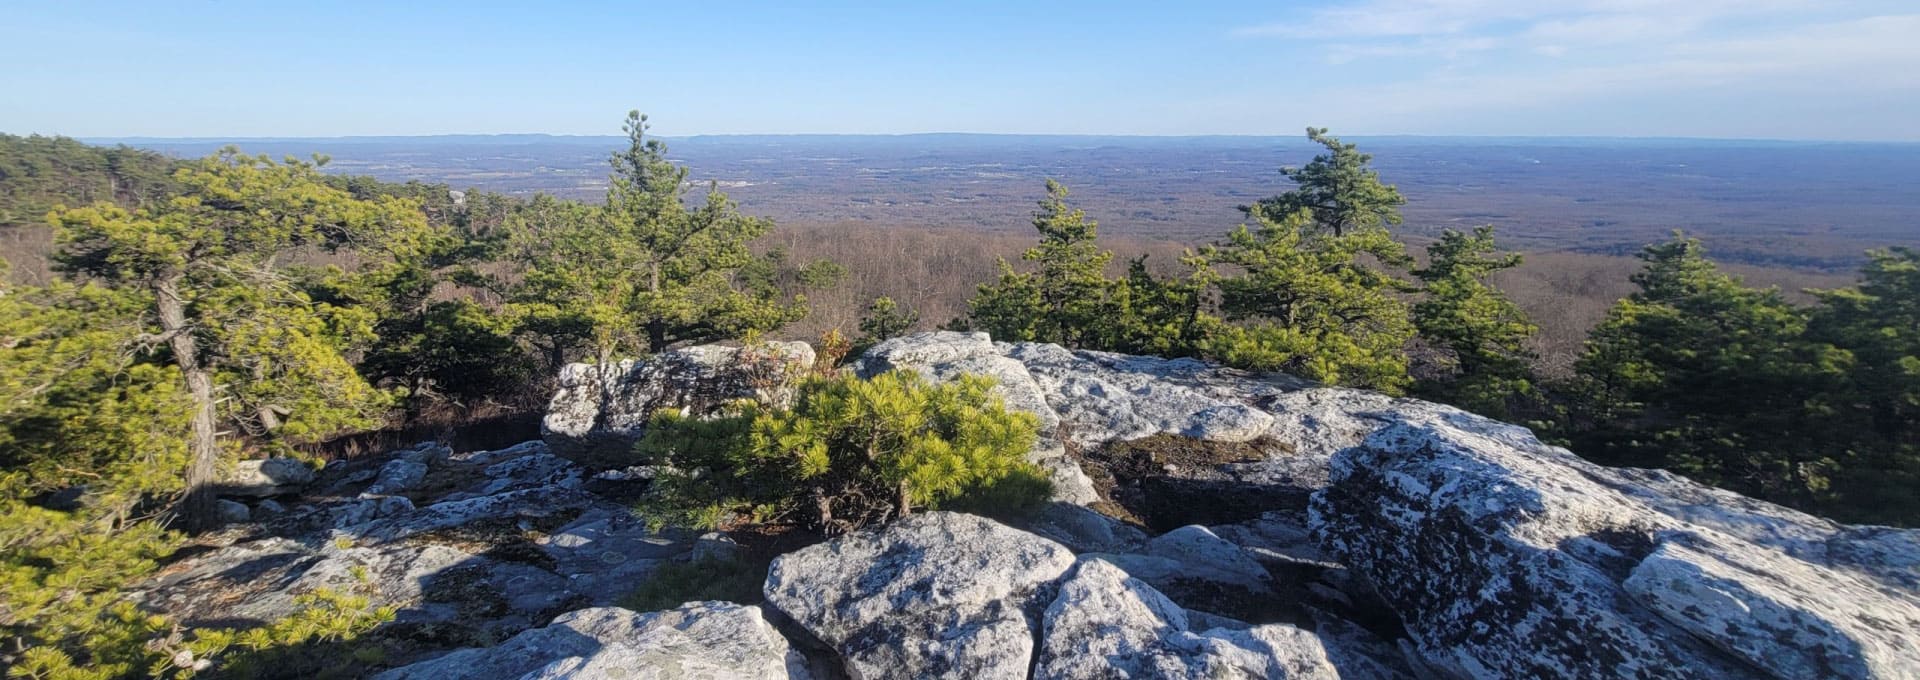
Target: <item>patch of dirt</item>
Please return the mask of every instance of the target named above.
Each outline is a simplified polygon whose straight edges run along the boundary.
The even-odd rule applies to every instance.
[[[1280,441],[1264,437],[1245,442],[1216,442],[1163,433],[1133,440],[1115,442],[1087,451],[1070,450],[1104,499],[1090,506],[1103,514],[1159,532],[1193,524],[1218,524],[1242,521],[1292,503],[1292,492],[1236,482],[1218,469],[1224,465],[1264,461],[1276,455],[1292,455],[1292,447]]]

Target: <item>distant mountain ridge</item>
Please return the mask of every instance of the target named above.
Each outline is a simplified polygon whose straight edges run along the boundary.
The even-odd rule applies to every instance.
[[[1155,144],[1178,142],[1272,143],[1305,148],[1311,145],[1297,135],[1097,135],[945,132],[885,134],[820,133],[661,135],[662,140],[702,143],[775,143],[797,141],[958,141],[985,142]],[[1693,146],[1734,147],[1882,146],[1916,148],[1920,142],[1892,142],[1676,137],[1356,135],[1348,135],[1349,141],[1388,145],[1605,147],[1622,146],[1681,147]],[[464,145],[469,144],[522,145],[541,144],[616,145],[626,141],[622,135],[575,135],[540,133],[479,134],[302,136],[90,137],[76,138],[91,144],[166,145],[289,143]]]

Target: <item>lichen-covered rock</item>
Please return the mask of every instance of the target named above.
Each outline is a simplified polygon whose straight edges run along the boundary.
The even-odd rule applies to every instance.
[[[651,574],[661,561],[686,554],[695,548],[684,540],[674,540],[650,530],[643,520],[626,509],[601,507],[587,510],[572,522],[553,531],[540,544],[541,551],[552,559],[555,571],[566,576],[573,591],[581,594],[594,604],[612,604]]]
[[[671,350],[644,360],[625,360],[610,364],[572,364],[563,368],[558,379],[559,387],[542,421],[542,436],[553,453],[590,467],[614,467],[631,463],[631,449],[655,411],[671,408],[702,416],[733,400],[751,398],[770,403],[785,403],[800,378],[816,360],[812,348],[804,342],[771,342],[745,353],[739,348],[707,345]]]
[[[386,495],[403,493],[417,487],[426,477],[429,468],[425,462],[404,458],[397,458],[388,462],[381,467],[373,484],[366,489],[365,494]]]
[[[906,517],[878,530],[857,533],[778,557],[772,564],[764,589],[768,603],[837,651],[855,678],[1025,678],[1032,658],[1033,635],[1028,613],[1044,606],[1048,586],[1073,564],[1073,555],[1060,544],[976,516],[945,512],[932,512]]]
[[[1300,387],[1303,383],[1283,376],[1264,378],[1191,359],[1166,359],[1087,351],[1074,352],[1052,344],[1017,343],[1001,346],[1006,356],[1022,363],[1062,422],[1068,437],[1085,446],[1164,433],[1206,440],[1237,442],[1260,438],[1273,423],[1273,417],[1256,406],[1261,397]]]
[[[1424,420],[1404,417],[1333,459],[1331,485],[1314,497],[1310,528],[1330,554],[1367,577],[1401,617],[1423,656],[1435,666],[1466,677],[1913,677],[1920,674],[1920,609],[1910,582],[1911,532],[1884,530],[1865,533],[1765,504],[1731,503],[1712,510],[1691,500],[1685,483],[1667,479],[1667,494],[1632,482],[1637,473],[1603,468],[1536,441],[1522,429],[1465,415]]]
[[[545,627],[527,630],[496,646],[458,650],[433,659],[393,669],[376,676],[380,680],[452,680],[470,678],[656,678],[804,680],[812,677],[803,659],[767,621],[756,607],[721,602],[700,602],[661,612],[639,613],[613,607],[583,609],[561,615]]]
[[[1164,593],[1169,593],[1184,606],[1223,613],[1240,614],[1263,604],[1274,595],[1272,578],[1261,564],[1237,546],[1222,539],[1204,527],[1188,525],[1147,541],[1141,553],[1086,553],[1082,559],[1096,558],[1116,565],[1133,577],[1145,582]]]
[[[966,333],[949,331],[935,331],[918,333],[885,340],[866,351],[855,365],[856,373],[865,379],[895,370],[927,371],[937,366],[999,354],[990,336],[983,332]]]
[[[315,474],[312,467],[300,460],[289,458],[268,458],[264,459],[239,461],[218,483],[218,494],[226,496],[255,497],[274,496],[295,491],[314,480]]]
[[[1343,677],[1317,635],[1293,626],[1278,624],[1193,631],[1186,612],[1152,587],[1101,559],[1082,560],[1045,612],[1041,656],[1032,676],[1037,680],[1067,680],[1119,678],[1213,679],[1300,678],[1334,679]],[[1394,677],[1355,674],[1347,677]]]
[[[483,472],[488,480],[474,492],[478,495],[493,495],[508,491],[546,487],[577,489],[584,483],[582,469],[569,460],[547,453],[536,453],[509,459],[486,467]]]
[[[962,374],[982,375],[996,382],[996,392],[1011,409],[1032,413],[1040,419],[1042,435],[1051,437],[1060,422],[1059,417],[1049,405],[1043,393],[1020,361],[1001,355],[986,333],[965,333],[937,331],[886,340],[867,351],[854,368],[860,377],[867,378],[895,370],[913,370],[933,380],[951,380]]]

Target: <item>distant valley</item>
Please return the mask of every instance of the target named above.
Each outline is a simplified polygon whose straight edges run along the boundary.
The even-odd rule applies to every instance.
[[[1723,261],[1811,269],[1849,270],[1866,248],[1919,241],[1914,217],[1920,206],[1920,145],[1655,139],[1355,137],[1383,175],[1407,195],[1405,234],[1420,240],[1448,227],[1496,224],[1504,241],[1524,250],[1627,254],[1677,228],[1700,234]],[[1314,147],[1300,137],[1125,137],[929,134],[897,136],[780,135],[667,138],[672,156],[755,211],[787,225],[857,225],[1022,231],[1045,177],[1060,179],[1109,235],[1187,242],[1209,241],[1239,222],[1237,207],[1288,188],[1277,168],[1310,160]],[[624,138],[529,135],[457,136],[232,139],[250,153],[330,155],[330,171],[523,195],[539,192],[597,200],[605,188],[605,158]],[[125,143],[181,156],[205,156],[230,140],[96,139],[93,143]]]

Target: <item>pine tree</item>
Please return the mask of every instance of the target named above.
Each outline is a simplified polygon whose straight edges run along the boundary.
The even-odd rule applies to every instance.
[[[63,246],[58,260],[66,270],[143,299],[151,313],[152,331],[126,339],[148,349],[164,347],[190,402],[189,455],[181,514],[190,525],[212,520],[212,487],[224,450],[219,431],[246,434],[252,442],[311,441],[341,431],[373,425],[391,399],[362,380],[342,352],[372,340],[373,310],[314,301],[310,289],[355,289],[354,277],[373,275],[417,254],[432,234],[415,203],[395,198],[360,200],[322,180],[316,164],[245,156],[230,148],[176,173],[182,193],[161,206],[133,211],[111,204],[56,209],[51,217]],[[286,261],[299,251],[354,248],[354,268],[293,268]]]
[[[1352,232],[1383,228],[1402,223],[1398,208],[1407,202],[1394,186],[1382,183],[1377,172],[1370,168],[1371,155],[1359,152],[1356,144],[1345,143],[1327,134],[1328,129],[1308,127],[1306,132],[1309,139],[1325,148],[1326,152],[1316,156],[1305,167],[1281,169],[1282,175],[1298,184],[1294,190],[1260,201],[1259,206],[1272,216],[1287,216],[1302,210],[1310,210],[1316,230],[1328,232],[1337,237]]]
[[[1445,364],[1437,369],[1441,375],[1422,384],[1419,391],[1433,397],[1491,417],[1507,418],[1516,404],[1535,401],[1540,397],[1531,379],[1531,355],[1525,344],[1538,329],[1513,302],[1486,280],[1491,274],[1520,265],[1520,254],[1500,252],[1495,244],[1493,227],[1485,225],[1470,234],[1447,229],[1440,240],[1428,247],[1429,265],[1413,273],[1423,284],[1424,298],[1413,307],[1414,321],[1421,337],[1446,352]]]
[[[1851,520],[1920,525],[1920,500],[1913,491],[1920,486],[1920,251],[1907,246],[1869,252],[1859,286],[1817,293],[1820,303],[1810,319],[1807,338],[1828,352],[1843,355],[1844,386],[1812,401],[1814,411],[1802,427],[1817,429],[1818,436],[1846,452],[1833,485],[1839,497],[1838,515]]]
[[[1103,348],[1113,343],[1116,283],[1103,273],[1113,254],[1097,246],[1097,224],[1067,203],[1068,190],[1056,181],[1047,180],[1047,193],[1032,221],[1041,238],[1038,244],[1024,253],[1022,259],[1037,266],[1031,273],[1017,273],[1002,260],[1000,281],[982,287],[970,305],[974,325],[1003,340],[1050,342],[1073,348]]]
[[[854,344],[856,348],[867,348],[885,340],[903,335],[919,322],[919,314],[911,308],[902,307],[891,298],[882,296],[873,300],[859,324],[861,336]]]
[[[550,200],[532,208],[532,216],[521,222],[517,248],[529,263],[524,279],[511,296],[516,311],[555,357],[582,346],[602,363],[628,351],[656,353],[681,344],[708,342],[774,329],[805,315],[804,300],[783,300],[763,291],[756,294],[736,284],[736,274],[755,260],[747,245],[772,229],[770,221],[741,214],[733,201],[710,185],[701,204],[691,206],[683,196],[689,169],[668,161],[664,142],[647,136],[647,117],[631,111],[625,125],[629,147],[611,158],[612,171],[605,205],[595,211]]]
[[[1800,507],[1813,507],[1828,500],[1835,461],[1817,433],[1803,423],[1809,399],[1833,388],[1845,354],[1802,342],[1806,313],[1788,303],[1777,290],[1749,288],[1708,261],[1699,242],[1678,233],[1672,240],[1647,247],[1639,256],[1647,265],[1632,278],[1640,290],[1617,304],[1589,338],[1587,350],[1576,366],[1588,392],[1577,410],[1587,429],[1576,435],[1576,449],[1605,463],[1672,469],[1739,492]]]
[[[987,378],[969,375],[950,383],[932,384],[913,371],[894,371],[865,381],[848,375],[811,379],[801,387],[791,410],[748,405],[735,417],[697,420],[669,411],[657,415],[636,450],[651,463],[669,465],[671,472],[655,480],[655,495],[647,509],[657,519],[712,527],[736,521],[789,517],[836,534],[924,509],[957,503],[984,512],[1016,511],[1045,499],[1051,487],[1045,474],[1024,459],[1036,438],[1037,420],[1028,413],[1007,410]]]
[[[1186,273],[1176,276],[1160,276],[1149,271],[1145,254],[1129,262],[1127,277],[1117,286],[1115,307],[1118,311],[1110,322],[1117,327],[1113,346],[1098,348],[1117,352],[1172,357],[1192,356],[1198,353],[1206,338],[1219,331],[1220,319],[1212,313],[1214,289],[1219,277],[1204,257],[1190,250],[1180,259]]]
[[[1244,225],[1230,233],[1226,241],[1201,251],[1210,262],[1232,266],[1241,273],[1219,279],[1223,317],[1240,324],[1221,328],[1207,343],[1207,353],[1231,365],[1259,370],[1278,370],[1330,383],[1365,387],[1398,394],[1409,382],[1405,347],[1415,333],[1406,303],[1396,296],[1404,287],[1397,279],[1358,261],[1363,254],[1385,261],[1403,261],[1405,252],[1383,229],[1349,230],[1343,235],[1320,231],[1307,210],[1274,217],[1261,205],[1250,211],[1260,228],[1251,231]]]

